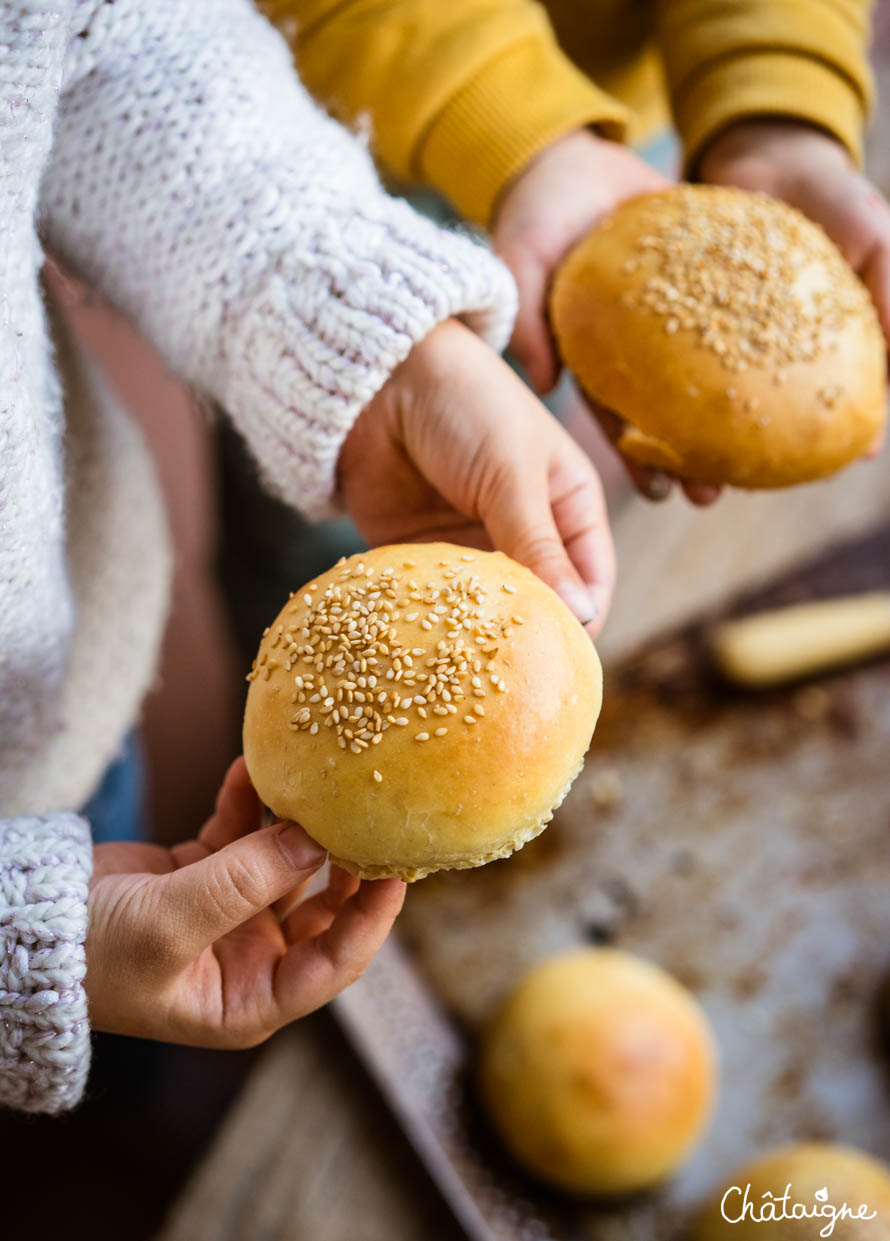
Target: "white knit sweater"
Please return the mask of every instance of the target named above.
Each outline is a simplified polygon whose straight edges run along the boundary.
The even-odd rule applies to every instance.
[[[83,981],[90,846],[88,825],[77,815],[134,716],[150,678],[163,622],[168,568],[161,506],[140,438],[91,366],[57,342],[65,389],[58,382],[38,281],[42,239],[91,285],[128,313],[157,345],[176,372],[225,408],[252,448],[267,484],[292,505],[318,513],[330,498],[339,448],[353,420],[416,341],[442,319],[459,314],[499,349],[509,335],[516,295],[506,269],[470,240],[437,229],[382,192],[364,148],[314,107],[294,77],[286,47],[246,0],[13,0],[0,6],[0,1103],[52,1112],[75,1104],[84,1085],[90,1046]]]

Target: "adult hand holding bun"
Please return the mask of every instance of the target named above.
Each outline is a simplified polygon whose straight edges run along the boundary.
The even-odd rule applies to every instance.
[[[442,543],[385,546],[345,560],[294,594],[265,634],[253,672],[244,721],[244,753],[253,786],[276,815],[299,822],[339,865],[362,878],[397,876],[412,881],[439,869],[473,867],[508,855],[541,832],[578,772],[592,735],[601,703],[601,667],[589,638],[563,602],[531,572],[500,553],[486,553]]]
[[[345,439],[337,470],[344,505],[369,545],[440,540],[473,547],[496,548],[525,565],[555,590],[594,637],[605,621],[615,582],[615,559],[600,479],[587,455],[496,353],[462,324],[453,320],[441,324],[420,341],[364,410]]]
[[[625,202],[572,252],[557,275],[550,303],[559,350],[586,392],[625,421],[618,448],[632,460],[705,485],[769,489],[825,477],[866,453],[883,426],[886,377],[885,353],[876,312],[867,292],[822,229],[786,203],[736,189],[686,185]]]

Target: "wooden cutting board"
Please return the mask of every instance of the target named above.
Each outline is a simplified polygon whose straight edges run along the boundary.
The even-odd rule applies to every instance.
[[[743,591],[760,590],[842,540],[857,539],[890,519],[890,488],[887,484],[887,452],[878,460],[858,463],[829,480],[770,493],[725,492],[711,509],[696,509],[678,495],[658,506],[631,495],[611,514],[619,569],[614,605],[597,645],[605,662],[611,664],[634,655],[672,629],[724,608]]]

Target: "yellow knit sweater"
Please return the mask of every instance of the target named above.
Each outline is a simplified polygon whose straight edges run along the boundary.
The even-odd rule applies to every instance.
[[[736,119],[767,115],[800,118],[833,133],[858,161],[872,86],[866,56],[870,0],[548,0],[546,8],[532,0],[265,0],[262,6],[290,38],[302,77],[311,91],[344,121],[369,120],[377,157],[399,179],[431,185],[445,194],[465,216],[487,225],[502,189],[533,156],[558,137],[580,126],[594,126],[608,136],[637,141],[666,119],[669,104],[690,167],[711,137]]]

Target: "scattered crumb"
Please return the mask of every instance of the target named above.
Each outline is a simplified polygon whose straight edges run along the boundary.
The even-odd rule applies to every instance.
[[[607,768],[594,773],[589,783],[589,792],[594,805],[599,809],[606,809],[614,806],[622,800],[624,794],[623,785],[619,773],[613,768]]]
[[[812,722],[820,721],[826,717],[831,707],[831,701],[830,696],[824,688],[816,685],[809,685],[801,688],[795,692],[792,702],[795,711],[802,719]]]

